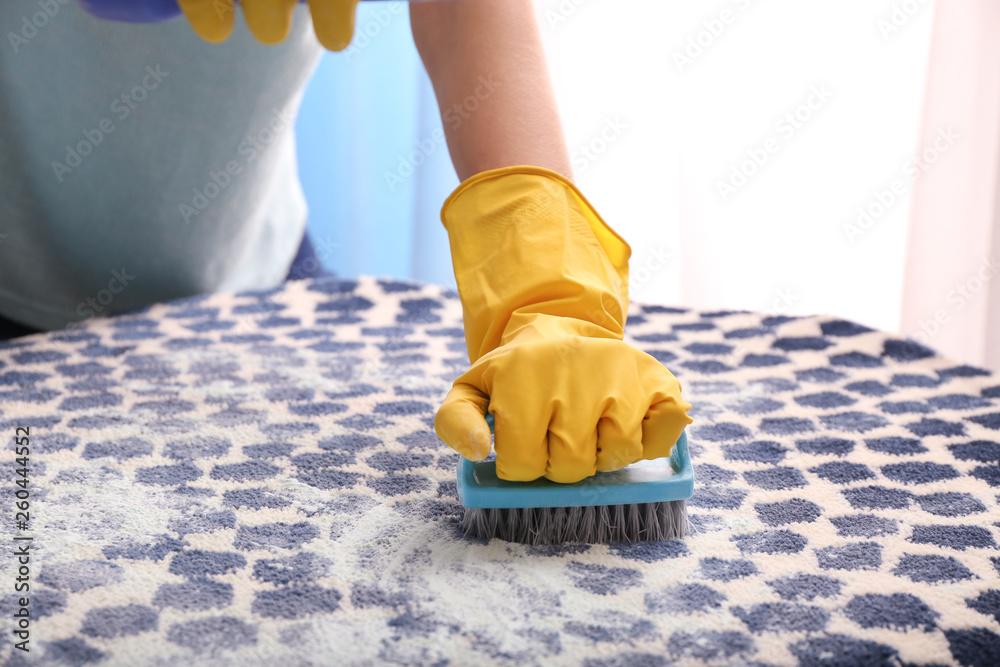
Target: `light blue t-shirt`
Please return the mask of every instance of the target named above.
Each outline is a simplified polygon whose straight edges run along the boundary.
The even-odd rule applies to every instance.
[[[185,20],[139,25],[100,21],[85,13],[75,0],[0,2],[0,315],[39,329],[57,329],[73,322],[170,299],[223,290],[265,289],[281,284],[293,260],[306,224],[306,206],[296,168],[294,121],[305,86],[321,55],[306,5],[297,6],[291,35],[280,45],[266,46],[254,41],[239,13],[233,34],[221,45],[199,40]]]

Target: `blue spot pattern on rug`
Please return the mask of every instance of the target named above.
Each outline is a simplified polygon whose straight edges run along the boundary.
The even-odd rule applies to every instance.
[[[433,413],[455,378],[468,367],[457,295],[439,286],[368,278],[346,281],[324,276],[261,292],[199,296],[60,331],[0,343],[0,446],[12,462],[16,426],[31,427],[32,653],[14,651],[10,639],[18,595],[0,593],[0,665],[381,664],[414,665],[793,665],[998,664],[1000,653],[1000,378],[863,326],[828,317],[788,317],[729,311],[707,312],[633,304],[626,340],[666,364],[681,380],[696,422],[689,429],[697,486],[689,508],[695,533],[682,541],[634,544],[525,546],[466,538],[456,529],[463,510],[454,492],[457,456],[433,432]],[[13,531],[12,477],[5,475],[0,503],[5,536]],[[0,577],[14,581],[14,559],[3,558]]]

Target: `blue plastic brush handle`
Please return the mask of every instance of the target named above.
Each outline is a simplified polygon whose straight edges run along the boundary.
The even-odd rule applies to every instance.
[[[180,16],[181,12],[177,0],[79,0],[82,7],[89,13],[99,18],[110,20],[135,23],[154,23],[167,21]],[[299,0],[300,3],[307,0]]]
[[[669,458],[638,462],[618,471],[600,473],[574,484],[559,484],[542,478],[531,482],[511,482],[497,478],[494,461],[477,463],[459,457],[457,488],[460,501],[468,508],[512,508],[589,506],[650,503],[690,499],[694,490],[694,476],[686,431],[681,434]],[[494,427],[493,415],[487,412],[486,419],[492,431]]]

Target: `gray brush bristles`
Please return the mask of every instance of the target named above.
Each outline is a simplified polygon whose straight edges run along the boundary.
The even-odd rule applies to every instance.
[[[597,543],[663,541],[681,538],[691,532],[685,500],[623,505],[544,508],[467,508],[460,525],[465,534],[485,539],[497,538],[507,541],[535,545],[541,545],[571,542]]]

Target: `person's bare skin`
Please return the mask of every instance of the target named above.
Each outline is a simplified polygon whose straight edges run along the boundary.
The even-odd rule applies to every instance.
[[[413,38],[434,87],[441,113],[446,116],[444,126],[451,157],[460,181],[489,169],[518,165],[531,165],[549,168],[572,179],[570,163],[531,0],[465,0],[461,1],[412,3],[409,8]],[[477,110],[459,115],[452,109],[470,96],[476,96],[477,87],[480,93]],[[483,80],[490,81],[492,90],[486,97]]]

